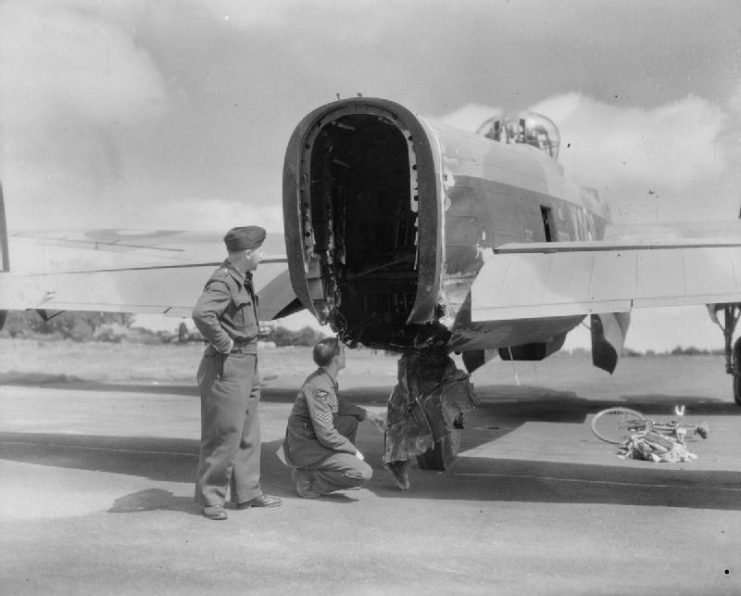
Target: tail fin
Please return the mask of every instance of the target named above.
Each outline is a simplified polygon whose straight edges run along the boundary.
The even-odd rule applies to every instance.
[[[5,212],[4,200],[1,181],[0,183],[0,264],[2,272],[8,272],[10,269],[9,258],[7,225]],[[7,318],[7,311],[3,310],[0,310],[0,331],[3,328]]]
[[[0,181],[0,258],[0,265],[2,268],[0,271],[7,272],[10,270],[8,242],[7,222],[6,219],[2,183]]]

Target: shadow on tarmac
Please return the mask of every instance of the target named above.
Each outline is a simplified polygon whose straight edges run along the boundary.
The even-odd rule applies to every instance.
[[[7,373],[0,374],[0,385],[28,387],[42,387],[46,389],[57,389],[83,391],[137,393],[158,395],[162,394],[192,396],[199,397],[198,387],[193,383],[109,383],[87,380],[75,376],[41,373],[20,373],[11,371]]]
[[[196,504],[193,498],[176,496],[170,491],[162,489],[152,488],[125,495],[115,500],[108,513],[133,513],[159,510],[176,511],[198,516],[202,515],[201,507]]]
[[[174,395],[199,397],[199,388],[193,383],[109,383],[85,380],[77,377],[39,373],[11,373],[0,374],[0,385],[30,387],[43,387],[47,389],[57,389],[81,391],[128,393],[155,395]],[[391,387],[367,386],[369,387],[355,387],[342,390],[342,395],[353,402],[362,405],[386,406]],[[272,403],[292,403],[295,399],[300,383],[288,387],[272,385],[268,380],[261,388],[261,401]]]
[[[637,468],[621,466],[488,458],[460,457],[452,470],[441,472],[421,471],[414,464],[410,472],[412,490],[398,491],[390,476],[383,470],[380,441],[369,445],[367,439],[360,444],[374,470],[374,477],[365,487],[382,499],[408,499],[424,501],[448,500],[494,502],[582,503],[641,506],[679,507],[695,509],[741,510],[741,472],[659,468],[652,464]],[[193,484],[197,462],[198,442],[194,440],[25,433],[0,433],[0,459],[25,463],[139,476],[153,480]],[[164,489],[153,488],[122,496],[115,501],[108,512],[115,513],[160,510],[170,510],[200,515],[200,510],[190,497],[179,497]],[[275,452],[282,441],[276,440],[262,444],[262,484],[266,493],[285,498],[297,498],[287,467],[280,462]],[[332,502],[348,504],[355,501],[352,491],[326,497]]]
[[[621,406],[635,409],[648,416],[675,418],[674,406],[680,404],[686,407],[686,416],[741,416],[741,408],[734,403],[704,396],[676,396],[665,394],[650,394],[625,396],[621,399],[599,399],[582,397],[571,391],[557,391],[542,387],[534,386],[500,385],[476,386],[476,392],[480,400],[476,413],[486,412],[499,418],[516,418],[528,421],[583,423],[589,415],[610,407]]]
[[[709,509],[741,511],[741,473],[732,471],[702,471],[683,469],[658,469],[654,467],[630,468],[619,466],[516,460],[460,457],[453,469],[446,472],[430,473],[412,470],[410,474],[412,489],[408,491],[377,491],[378,497],[411,499],[420,498],[435,500],[447,499],[466,500],[555,503],[572,504],[580,503],[637,506],[677,507],[704,510]]]
[[[522,418],[531,421],[542,421],[583,423],[588,416],[608,407],[621,406],[637,409],[648,416],[674,416],[674,406],[680,404],[687,407],[686,416],[741,415],[741,408],[733,402],[702,396],[681,396],[652,393],[624,396],[620,399],[599,399],[583,397],[572,391],[557,391],[544,386],[524,385],[507,385],[475,384],[475,391],[480,400],[478,411],[486,410],[497,416]],[[198,387],[193,383],[110,383],[91,381],[69,376],[41,373],[19,373],[12,371],[0,375],[0,385],[42,387],[46,388],[85,391],[135,393],[157,395],[175,395],[199,397]],[[358,405],[385,406],[392,387],[377,386],[343,387],[341,393],[343,397]],[[299,385],[286,387],[268,382],[261,389],[261,401],[269,403],[293,403]]]

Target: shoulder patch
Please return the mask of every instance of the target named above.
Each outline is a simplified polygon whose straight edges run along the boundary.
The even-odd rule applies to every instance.
[[[315,396],[320,399],[327,400],[330,394],[326,391],[318,389],[315,393]]]

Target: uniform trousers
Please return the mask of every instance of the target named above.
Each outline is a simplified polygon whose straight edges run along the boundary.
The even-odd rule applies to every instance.
[[[257,355],[237,353],[225,354],[207,352],[203,356],[197,375],[201,398],[201,441],[196,483],[196,500],[204,506],[222,505],[226,499],[228,489],[231,484],[231,500],[238,504],[262,495],[260,484],[260,459],[261,449],[258,407],[260,399],[259,380],[257,369]]]
[[[335,453],[322,460],[318,463],[306,469],[302,469],[313,481],[313,488],[320,493],[327,494],[339,490],[357,487],[366,483],[372,476],[372,468],[364,461],[352,454],[344,453]],[[337,430],[354,444],[359,422],[355,416],[336,416],[335,421],[335,426]]]

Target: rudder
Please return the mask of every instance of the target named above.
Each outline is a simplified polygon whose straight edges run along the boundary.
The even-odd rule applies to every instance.
[[[2,183],[0,181],[0,258],[1,272],[8,272],[10,269],[9,258],[7,225],[5,211]],[[0,331],[3,328],[8,314],[6,310],[0,310]]]
[[[1,259],[0,263],[2,272],[8,272],[10,269],[8,245],[8,236],[3,193],[2,184],[0,181],[0,252]]]

